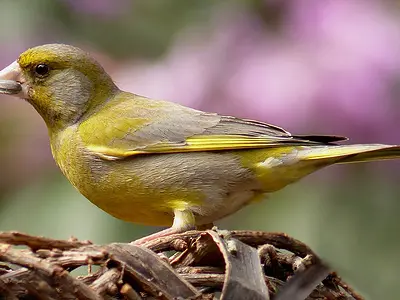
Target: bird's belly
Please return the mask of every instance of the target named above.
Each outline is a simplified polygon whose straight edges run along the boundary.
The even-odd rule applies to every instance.
[[[91,202],[98,207],[116,218],[131,222],[145,224],[154,225],[167,226],[172,224],[173,216],[171,209],[166,209],[163,205],[165,202],[165,197],[155,197],[154,191],[141,185],[136,175],[130,170],[126,168],[121,168],[121,163],[102,160],[94,157],[78,148],[68,147],[68,151],[59,151],[53,155],[62,172],[76,189]]]
[[[107,193],[99,194],[95,191],[86,195],[83,193],[90,201],[103,210],[117,218],[130,222],[158,226],[171,226],[173,221],[173,204],[171,200],[176,198],[177,193],[161,193],[153,192],[147,196],[140,193],[125,192],[125,188],[116,193]],[[221,219],[234,213],[257,198],[261,193],[244,189],[222,198],[216,199],[201,197],[204,201],[197,201],[200,197],[196,199],[189,196],[184,197],[185,203],[189,203],[188,207],[194,214],[197,225],[209,224]],[[98,186],[92,186],[97,190]]]
[[[83,195],[94,204],[111,215],[119,219],[130,222],[148,225],[161,226],[170,226],[173,221],[173,211],[167,208],[163,209],[164,202],[162,199],[155,197],[140,195],[130,192],[126,192],[123,188],[116,193],[115,191],[106,191],[100,194],[97,191],[98,186],[93,186],[96,190],[88,193],[82,192]]]
[[[68,170],[64,173],[78,190],[88,199],[98,207],[117,218],[131,222],[151,225],[170,226],[173,220],[173,209],[191,209],[196,216],[196,224],[203,224],[213,222],[238,210],[253,199],[259,184],[249,170],[240,167],[237,163],[238,159],[231,155],[221,155],[209,153],[197,154],[177,154],[136,157],[126,160],[115,161],[95,160],[91,157],[80,156],[80,162],[81,170],[72,174]]]

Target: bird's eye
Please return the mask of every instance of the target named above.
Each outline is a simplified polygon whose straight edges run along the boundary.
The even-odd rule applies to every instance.
[[[44,64],[39,64],[35,66],[35,70],[34,68],[36,74],[40,76],[44,76],[48,74],[50,70],[48,65]]]

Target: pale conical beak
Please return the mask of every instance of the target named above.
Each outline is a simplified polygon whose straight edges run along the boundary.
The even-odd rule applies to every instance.
[[[0,71],[0,94],[4,94],[13,95],[21,97],[24,97],[24,82],[21,70],[19,65],[17,61],[15,61],[7,67]]]

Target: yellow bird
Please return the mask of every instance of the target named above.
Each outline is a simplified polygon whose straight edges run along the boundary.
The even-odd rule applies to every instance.
[[[334,136],[307,136],[293,135],[279,127],[260,122],[200,111],[167,101],[155,100],[120,90],[100,65],[90,55],[75,47],[61,44],[50,44],[28,49],[17,60],[0,72],[0,92],[13,95],[28,101],[42,117],[47,125],[53,157],[65,176],[87,199],[114,217],[131,222],[172,227],[136,241],[142,243],[164,235],[181,232],[214,222],[235,212],[256,199],[280,189],[325,166],[336,164],[400,158],[400,146],[376,144],[342,145],[336,143],[346,138]]]

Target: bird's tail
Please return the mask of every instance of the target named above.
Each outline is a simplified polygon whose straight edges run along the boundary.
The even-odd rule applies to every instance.
[[[312,147],[308,153],[304,155],[304,160],[323,160],[338,159],[334,162],[338,164],[351,163],[364,162],[391,159],[395,159],[400,158],[400,145],[369,144],[355,144],[353,145],[322,146]]]

